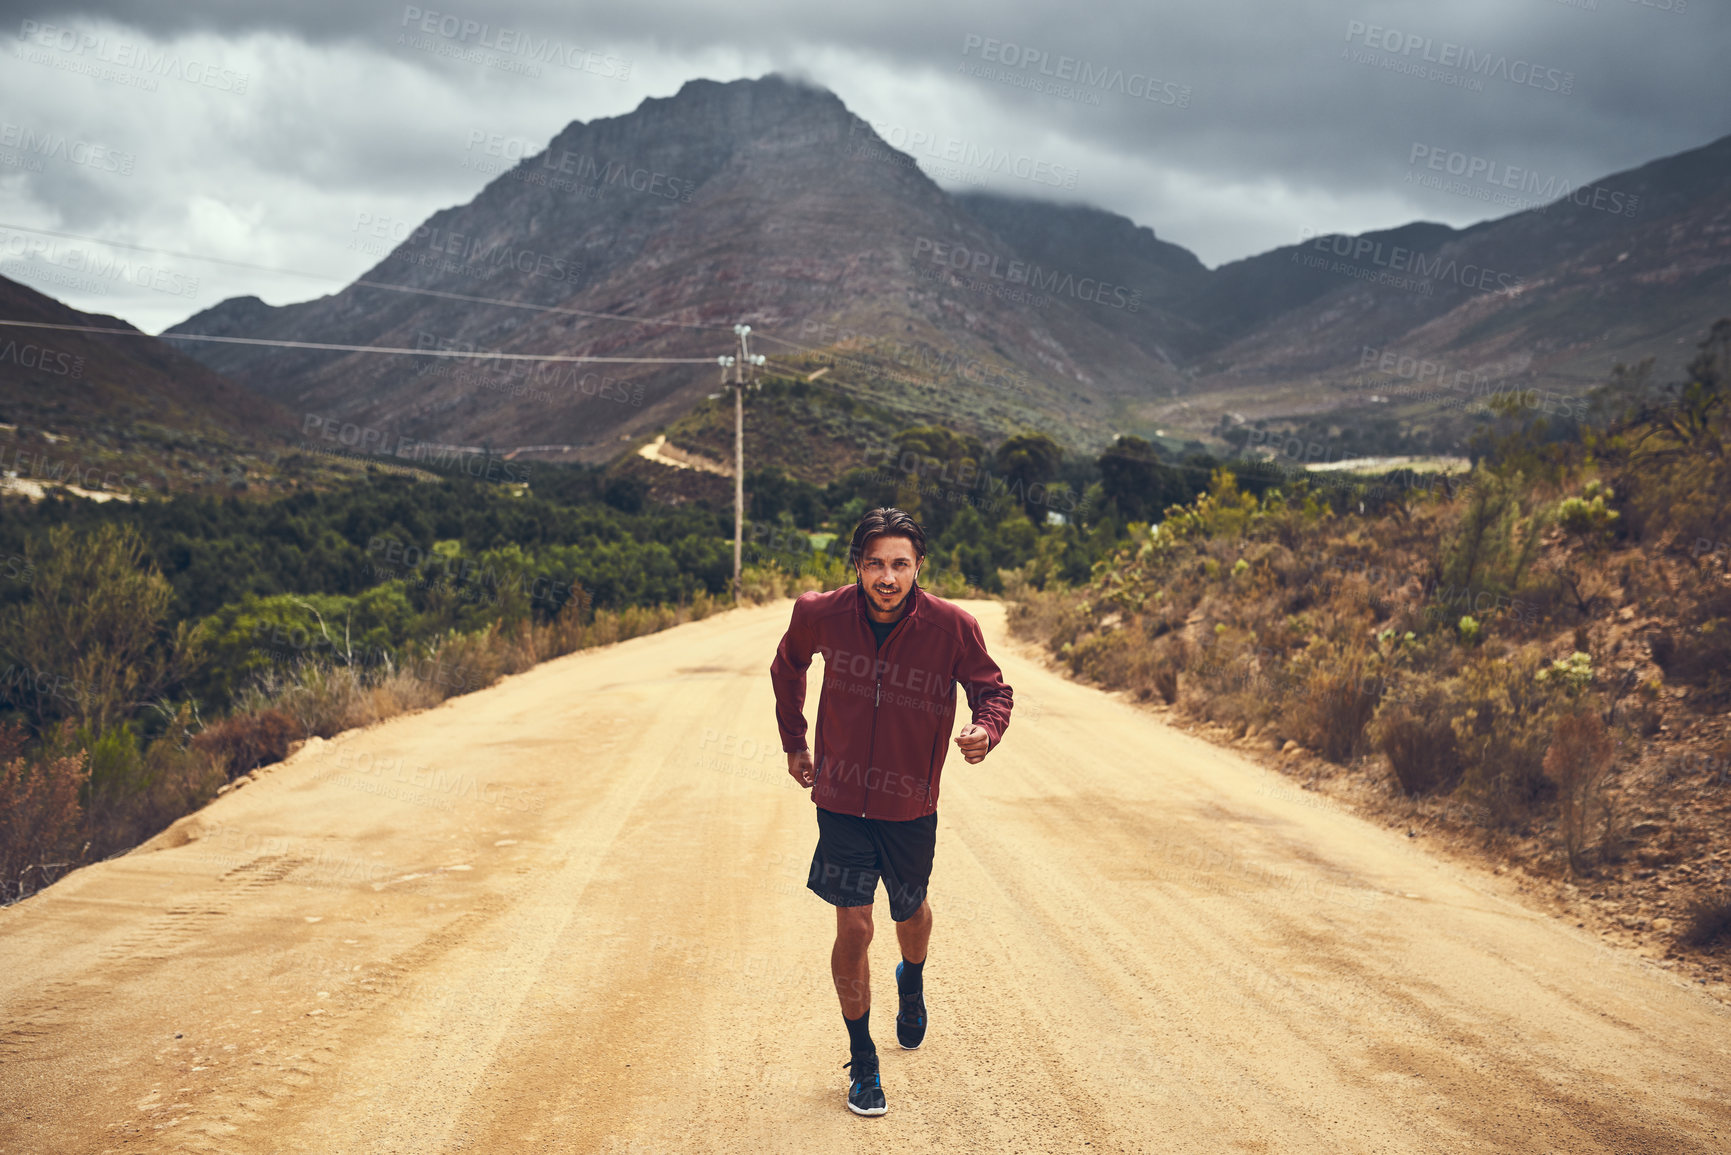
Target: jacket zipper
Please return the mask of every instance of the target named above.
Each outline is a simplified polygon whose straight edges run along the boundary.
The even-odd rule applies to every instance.
[[[875,739],[881,703],[881,672],[874,673],[874,709],[871,740],[869,748],[868,771],[875,762]],[[869,787],[862,796],[862,805],[861,818],[865,817],[869,799]],[[874,669],[881,656],[881,646],[874,646]],[[902,622],[898,621],[892,629],[892,635]],[[889,644],[890,638],[886,636],[884,644]],[[905,613],[902,620],[906,621]],[[870,630],[868,625],[868,635]]]
[[[878,709],[881,698],[881,675],[874,674],[875,681],[874,694],[874,707],[870,741],[868,748],[868,764],[862,773],[862,792],[860,817],[865,818],[868,807],[869,790],[864,781],[875,758],[875,740],[878,717]],[[867,635],[871,636],[869,623],[866,627]],[[874,666],[876,655],[876,649],[874,645]]]
[[[943,742],[943,731],[939,731],[935,738],[931,739],[931,756],[926,765],[926,803],[931,804],[931,777],[935,773],[938,766],[938,748]],[[950,701],[956,701],[956,682],[950,682]],[[952,713],[952,719],[957,716]]]
[[[875,761],[875,741],[881,697],[881,672],[874,675],[874,709],[868,760],[868,770]],[[861,817],[865,818],[869,797],[869,788],[864,788],[862,782],[862,804]],[[868,636],[873,636],[874,644],[874,669],[876,659],[881,657],[881,646],[875,645],[875,636],[871,635],[869,623],[866,628]],[[909,611],[904,613],[892,629],[891,636],[901,628],[902,623],[906,621],[911,611],[911,606]],[[884,644],[889,644],[890,636],[886,636]],[[928,793],[929,791],[930,772],[928,769]],[[864,614],[863,605],[860,612]]]
[[[874,696],[874,710],[869,749],[867,772],[875,761],[875,739],[881,695],[881,675],[876,684],[876,690]],[[862,777],[862,803],[861,818],[865,817],[869,798],[869,787],[864,786]]]

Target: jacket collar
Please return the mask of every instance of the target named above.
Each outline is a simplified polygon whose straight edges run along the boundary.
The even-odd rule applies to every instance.
[[[897,619],[896,624],[914,617],[921,612],[925,596],[916,579],[907,597],[907,607],[902,617]],[[866,610],[866,596],[857,577],[853,585],[856,614],[859,618],[868,623],[872,620]]]

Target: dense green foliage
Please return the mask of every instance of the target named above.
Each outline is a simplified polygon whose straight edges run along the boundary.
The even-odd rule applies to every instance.
[[[720,515],[705,510],[651,507],[628,513],[601,500],[606,485],[590,470],[547,468],[537,475],[533,492],[519,495],[501,487],[454,479],[431,482],[378,473],[358,484],[263,502],[235,498],[181,497],[135,504],[90,502],[56,495],[34,505],[17,499],[0,502],[0,554],[23,555],[29,542],[58,525],[84,530],[106,523],[131,524],[146,541],[146,562],[158,567],[174,588],[173,613],[177,619],[200,618],[247,597],[318,593],[354,596],[394,576],[445,575],[447,588],[473,584],[499,552],[515,548],[533,578],[557,574],[559,582],[587,590],[595,605],[610,607],[683,600],[700,588],[720,593],[729,578],[731,562],[719,539],[731,529]],[[540,608],[548,615],[558,612],[562,597]],[[25,592],[15,585],[5,593],[20,600]]]

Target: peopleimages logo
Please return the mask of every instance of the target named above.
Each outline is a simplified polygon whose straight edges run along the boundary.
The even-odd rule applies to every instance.
[[[135,164],[135,154],[120,151],[103,144],[67,138],[64,134],[41,132],[9,122],[0,123],[0,147],[12,149],[46,158],[58,158],[70,163],[122,175],[131,175]]]
[[[1409,168],[1405,182],[1500,203],[1544,208],[1564,198],[1579,206],[1629,217],[1637,215],[1639,196],[1591,185],[1577,187],[1567,180],[1552,176],[1542,179],[1534,170],[1414,141],[1409,158]],[[1422,165],[1425,169],[1460,179],[1454,182],[1431,177],[1428,172],[1414,172]]]
[[[1417,61],[1438,66],[1426,78],[1443,80],[1457,71],[1478,79],[1498,79],[1564,95],[1573,94],[1574,73],[1541,66],[1521,58],[1511,59],[1505,54],[1483,51],[1449,41],[1438,42],[1431,37],[1351,20],[1345,38],[1349,46],[1356,42],[1392,57],[1411,58],[1417,52]],[[1342,56],[1349,56],[1349,48],[1343,46]]]
[[[1180,108],[1189,108],[1192,91],[1190,86],[1170,81],[1163,81],[1150,75],[1093,63],[1061,54],[1054,62],[1047,51],[970,33],[964,39],[963,56],[970,56],[977,52],[979,60],[998,64],[1026,73],[1030,71],[1059,83],[1100,91],[1114,91],[1132,97]]]
[[[868,130],[865,122],[857,120],[850,124],[850,154],[853,158],[908,163],[920,158],[936,166],[937,175],[963,183],[976,172],[1011,176],[1054,187],[1076,188],[1080,170],[1022,153],[977,144],[954,137],[940,137],[928,130],[881,122],[871,122]]]
[[[545,36],[540,37],[518,30],[496,26],[449,12],[443,13],[410,5],[404,8],[401,27],[414,29],[426,35],[439,37],[454,47],[473,46],[502,54],[504,60],[514,64],[522,63],[509,58],[522,57],[529,61],[557,64],[568,69],[587,72],[608,79],[624,81],[630,79],[631,61],[609,54],[603,54]],[[410,47],[427,48],[427,44],[410,42],[400,35],[398,43],[408,43]]]
[[[1076,278],[1073,274],[1043,268],[1037,264],[1020,260],[1005,261],[999,256],[983,251],[971,250],[959,244],[918,237],[914,247],[915,259],[926,256],[934,263],[961,274],[986,277],[1011,284],[1026,285],[1041,292],[1066,296],[1134,313],[1140,309],[1141,292],[1091,277]]]
[[[85,358],[31,343],[8,339],[0,343],[0,364],[14,364],[27,369],[32,369],[55,376],[69,376],[75,379],[82,377]]]
[[[1470,262],[1463,264],[1440,253],[1429,254],[1397,245],[1387,245],[1367,238],[1335,234],[1317,235],[1306,229],[1301,231],[1301,245],[1344,259],[1352,266],[1365,270],[1365,260],[1377,269],[1410,274],[1421,282],[1437,280],[1451,282],[1465,288],[1488,292],[1519,290],[1522,283],[1519,277]],[[1296,263],[1302,254],[1295,251],[1293,258]]]
[[[140,264],[108,253],[68,246],[56,240],[28,236],[18,231],[0,228],[0,258],[14,258],[29,263],[29,276],[37,282],[49,281],[69,285],[81,291],[98,292],[121,282],[178,296],[194,297],[198,294],[199,280],[162,267]],[[58,274],[43,265],[65,270]],[[71,274],[81,274],[91,279],[87,280]],[[9,274],[18,280],[18,271]]]
[[[239,94],[245,94],[251,81],[248,74],[182,57],[176,52],[156,49],[126,41],[110,41],[108,37],[27,19],[21,21],[17,39],[41,48],[54,50],[87,66],[104,65],[135,70],[153,77],[168,77],[196,85]],[[118,80],[110,71],[96,69],[91,73],[105,79]],[[148,88],[155,89],[154,79]]]

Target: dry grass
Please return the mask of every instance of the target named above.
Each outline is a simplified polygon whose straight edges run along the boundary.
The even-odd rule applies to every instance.
[[[1566,856],[1573,875],[1588,874],[1587,844],[1595,827],[1601,831],[1600,852],[1608,850],[1613,814],[1604,788],[1613,753],[1611,737],[1599,716],[1591,711],[1579,711],[1556,718],[1552,739],[1543,760],[1543,770],[1557,789]]]

